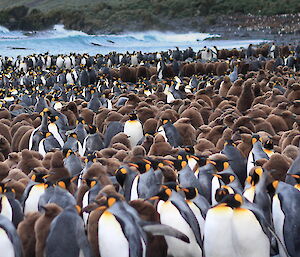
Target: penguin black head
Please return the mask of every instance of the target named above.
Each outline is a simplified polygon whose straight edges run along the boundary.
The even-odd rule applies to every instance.
[[[49,118],[50,122],[53,123],[57,121],[58,120],[58,116],[56,116],[50,115]]]
[[[97,183],[97,180],[96,179],[92,179],[86,178],[87,179],[83,179],[83,183],[84,181],[89,188],[93,188]]]
[[[225,174],[217,174],[226,185],[231,183],[235,180],[235,176],[231,174],[227,173],[223,173]]]
[[[185,166],[186,168],[187,162],[186,160],[182,160],[180,156],[179,158],[181,159],[179,160],[180,159],[164,160],[165,161],[163,162],[168,161],[169,165],[170,164],[178,171],[182,170]]]
[[[71,155],[75,153],[70,149],[63,149],[63,154],[65,158],[67,158]]]
[[[172,194],[172,190],[169,188],[165,188],[162,190],[156,195],[148,199],[151,200],[160,200],[167,201],[170,197]]]
[[[164,189],[168,189],[168,188],[177,192],[181,190],[177,182],[171,181],[169,182],[167,182],[162,185],[163,190]]]
[[[239,208],[243,203],[243,197],[239,194],[230,194],[225,197],[224,198],[220,203],[220,204],[224,203],[228,206],[232,208]]]
[[[151,161],[150,161],[146,159],[143,159],[134,163],[130,163],[127,165],[137,168],[140,173],[142,174],[150,170],[152,166],[152,165]]]
[[[87,158],[85,160],[86,163],[91,162],[96,162],[97,156],[95,155],[96,154],[91,152],[87,154]]]
[[[259,141],[261,142],[262,141],[261,137],[257,134],[253,134],[252,137],[251,142],[252,140],[252,144],[254,144]]]
[[[68,137],[72,137],[76,139],[78,138],[77,134],[74,132],[72,133],[70,133]]]
[[[230,140],[226,140],[224,144],[224,146],[229,145],[236,147],[236,145],[233,140],[229,139]]]
[[[229,164],[227,160],[213,160],[207,159],[207,163],[209,163],[213,165],[216,169],[219,173],[220,172],[228,168],[229,166]]]
[[[98,131],[97,130],[96,126],[92,125],[88,125],[88,131],[90,134],[94,134]]]
[[[297,184],[300,184],[300,171],[299,171],[294,174],[290,174],[288,173],[285,175],[293,177],[296,181]]]
[[[57,181],[56,185],[64,189],[68,189],[72,182],[77,179],[77,176],[73,177],[70,177],[62,179],[58,181]]]
[[[169,120],[171,119],[163,118],[162,120],[162,124],[164,124],[164,125],[172,121]]]
[[[137,120],[137,116],[136,113],[130,113],[129,115],[129,119],[132,121]]]
[[[115,173],[115,176],[119,184],[123,187],[123,186],[125,182],[126,176],[127,178],[128,170],[126,168],[122,167],[122,168],[117,169]]]
[[[271,140],[267,140],[264,144],[264,148],[268,150],[273,150],[274,146],[274,144]]]
[[[189,187],[185,188],[181,188],[181,189],[184,193],[187,200],[190,200],[195,198],[198,194],[198,189],[193,187]]]
[[[217,202],[221,202],[225,197],[231,193],[230,191],[231,188],[227,186],[223,186],[217,189],[215,194],[215,198]]]
[[[1,183],[0,184],[0,194],[3,194],[5,190],[5,184]]]
[[[45,182],[45,178],[46,178],[48,174],[44,173],[36,173],[33,169],[34,173],[31,177],[31,180],[38,183],[43,183]]]
[[[256,167],[253,171],[253,173],[249,175],[247,179],[246,179],[248,183],[254,186],[255,185],[258,183],[264,171],[263,170],[261,167]]]

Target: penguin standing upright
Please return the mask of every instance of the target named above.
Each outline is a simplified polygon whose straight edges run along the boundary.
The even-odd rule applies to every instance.
[[[299,241],[300,239],[298,231],[299,231],[299,217],[300,195],[298,190],[292,186],[283,182],[274,181],[271,186],[276,190],[273,199],[272,208],[272,212],[274,224],[275,231],[278,236],[286,249],[290,257],[291,256],[300,256],[300,250]],[[280,256],[286,256],[285,250],[280,243],[279,250]]]
[[[87,238],[85,234],[84,225],[83,221],[79,215],[77,210],[75,206],[69,206],[54,219],[51,224],[49,234],[46,241],[45,254],[46,257],[58,257],[62,256],[69,257],[77,257],[81,256],[88,257],[92,257],[91,249]]]
[[[83,143],[83,150],[84,156],[87,156],[87,154],[92,152],[100,150],[104,148],[104,143],[102,139],[102,138],[98,132],[98,129],[93,125],[89,125],[88,128],[88,134]]]
[[[178,230],[188,236],[190,243],[188,244],[177,239],[176,238],[166,237],[165,238],[169,248],[171,255],[175,257],[182,257],[186,256],[190,257],[197,256],[202,256],[202,248],[203,250],[200,228],[197,220],[193,212],[180,194],[173,190],[169,188],[165,188],[155,196],[150,198],[150,200],[158,199],[164,201],[159,206],[160,219],[161,223],[177,229]]]
[[[124,132],[129,138],[129,140],[131,144],[131,148],[132,148],[137,145],[139,141],[143,138],[143,128],[141,123],[138,119],[136,114],[135,113],[131,113],[129,116],[129,120],[125,122],[124,128]]]
[[[269,160],[269,157],[265,152],[263,148],[262,141],[261,137],[257,134],[253,134],[255,135],[252,135],[252,148],[248,156],[247,167],[247,176],[248,176],[251,169],[255,166],[255,162],[260,159],[264,159]]]
[[[16,229],[10,221],[5,216],[1,215],[0,216],[0,249],[4,250],[3,256],[10,257],[21,257],[23,256],[22,251],[22,243],[18,234],[17,233]]]
[[[160,128],[159,126],[158,133],[159,133],[165,136],[169,144],[174,147],[178,147],[181,146],[182,142],[181,136],[176,128],[169,119],[163,119],[162,122],[163,124]]]

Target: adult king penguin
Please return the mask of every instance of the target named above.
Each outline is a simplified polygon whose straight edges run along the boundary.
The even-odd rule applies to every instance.
[[[141,123],[138,119],[136,114],[135,113],[131,113],[129,116],[129,120],[126,121],[124,127],[124,132],[129,138],[130,143],[132,148],[137,145],[139,141],[143,138],[143,128]]]

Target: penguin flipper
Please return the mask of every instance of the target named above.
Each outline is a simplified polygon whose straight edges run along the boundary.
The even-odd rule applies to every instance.
[[[187,243],[190,243],[190,241],[188,237],[183,233],[174,228],[167,225],[159,224],[155,224],[151,225],[147,225],[143,226],[143,230],[146,232],[150,233],[153,235],[165,236],[169,236],[174,237]]]

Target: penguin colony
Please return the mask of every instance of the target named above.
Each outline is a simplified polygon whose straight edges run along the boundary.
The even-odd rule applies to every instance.
[[[166,52],[144,54],[140,52],[91,56],[74,54],[54,56],[47,54],[15,58],[1,58],[0,97],[0,257],[77,257],[81,256],[110,257],[239,257],[300,256],[300,154],[299,150],[300,132],[300,85],[299,60],[300,48],[278,47],[274,45],[255,48],[251,44],[247,50],[206,48],[196,53],[190,48],[183,51],[177,49]]]

